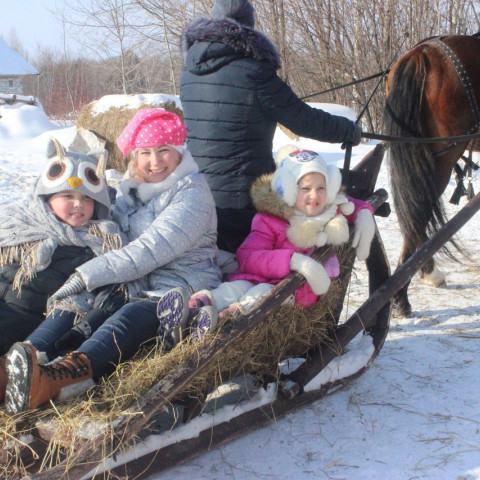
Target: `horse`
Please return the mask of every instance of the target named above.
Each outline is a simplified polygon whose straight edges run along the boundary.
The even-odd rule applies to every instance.
[[[386,79],[386,99],[384,115],[386,133],[396,137],[449,137],[477,133],[480,123],[479,104],[480,96],[480,39],[475,36],[450,35],[443,37],[430,37],[418,43],[394,63]],[[467,142],[455,143],[430,143],[392,142],[390,146],[389,169],[392,197],[403,239],[397,269],[447,221],[441,197],[447,186],[454,168],[467,147]],[[419,274],[423,282],[436,286],[445,285],[445,276],[435,265],[432,257],[420,270]],[[410,316],[412,308],[408,298],[409,281],[392,299],[399,315]],[[446,244],[442,251],[456,260],[452,245],[457,253],[469,256],[454,240],[450,240],[450,247]]]

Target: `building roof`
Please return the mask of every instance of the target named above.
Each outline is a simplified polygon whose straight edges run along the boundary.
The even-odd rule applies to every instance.
[[[38,75],[39,73],[32,65],[13,49],[7,45],[7,44],[0,36],[0,76],[33,75]]]

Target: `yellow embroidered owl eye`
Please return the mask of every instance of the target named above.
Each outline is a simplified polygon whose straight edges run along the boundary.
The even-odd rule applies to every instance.
[[[90,191],[94,193],[100,192],[104,187],[104,180],[96,174],[96,165],[92,163],[88,162],[81,162],[78,167],[78,175],[82,180],[85,187]]]
[[[73,164],[68,158],[64,157],[61,161],[58,158],[52,159],[45,169],[42,177],[42,181],[44,185],[50,188],[58,186],[67,181],[73,170]]]

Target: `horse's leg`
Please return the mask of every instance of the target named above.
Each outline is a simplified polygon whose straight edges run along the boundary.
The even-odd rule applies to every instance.
[[[393,299],[393,303],[395,311],[398,316],[403,316],[407,317],[411,315],[412,310],[411,305],[408,298],[408,290],[410,283],[409,279],[408,282],[394,295]],[[406,261],[415,251],[415,247],[411,243],[409,244],[405,238],[404,240],[399,259],[397,264],[396,271],[403,265]]]
[[[438,269],[433,258],[430,258],[425,264],[419,271],[419,275],[422,280],[422,283],[433,286],[438,287],[446,285],[446,276],[442,271]]]

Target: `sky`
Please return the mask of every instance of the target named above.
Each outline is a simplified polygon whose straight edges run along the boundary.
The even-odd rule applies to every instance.
[[[0,22],[0,35],[8,42],[12,30],[14,30],[19,40],[30,55],[34,55],[37,50],[38,45],[62,51],[63,47],[63,31],[61,22],[55,17],[52,11],[57,11],[57,7],[64,3],[57,0],[0,0],[1,9]],[[74,47],[74,42],[69,38],[69,45]]]
[[[478,379],[480,351],[480,252],[477,247],[480,234],[480,217],[476,214],[459,235],[459,240],[471,253],[471,260],[462,264],[440,258],[440,267],[447,275],[447,287],[437,288],[421,284],[417,275],[413,278],[410,294],[413,310],[412,317],[391,317],[389,333],[380,354],[365,373],[328,396],[274,422],[162,473],[150,472],[149,480],[480,480],[480,383]],[[41,170],[45,161],[44,153],[49,137],[55,134],[66,147],[75,133],[75,126],[60,127],[50,122],[41,108],[28,105],[16,104],[12,106],[0,106],[0,204],[20,198]],[[124,456],[116,456],[118,461],[158,447],[179,438],[195,435],[198,428],[259,403],[269,404],[275,389],[270,387],[233,408],[218,409],[214,415],[204,414],[165,435],[148,437]],[[318,388],[327,374],[339,376],[349,368],[364,365],[361,355],[349,355],[368,351],[368,338],[352,341],[347,355],[333,361],[308,388]],[[367,274],[363,263],[357,260],[345,301],[343,316],[349,316],[366,298]],[[376,218],[391,266],[395,266],[402,243],[394,210],[388,218]],[[297,145],[317,151],[330,163],[342,165],[343,153],[339,146],[299,138]],[[352,166],[373,148],[370,143],[353,148]],[[383,162],[377,185],[389,191],[387,161]],[[274,140],[274,151],[290,141],[278,128]],[[334,113],[353,115],[353,111],[344,107],[322,105]],[[110,104],[118,106],[119,96],[102,98],[102,111]],[[460,206],[446,205],[448,216],[452,216],[466,203],[463,197]],[[480,192],[480,173],[475,171],[473,181],[475,191]],[[449,198],[455,186],[453,179],[447,187],[445,199]]]

